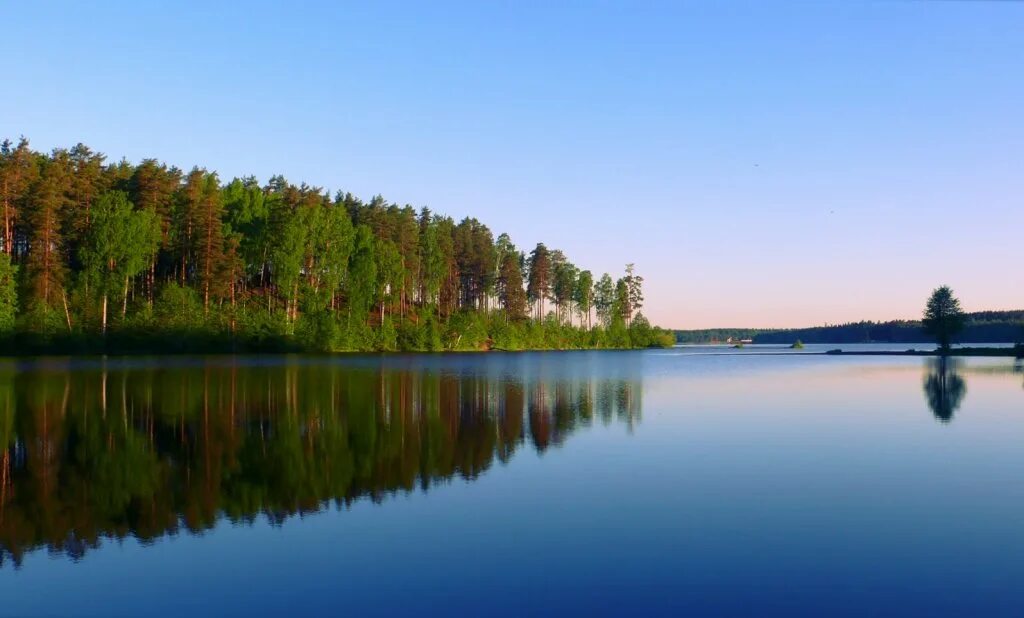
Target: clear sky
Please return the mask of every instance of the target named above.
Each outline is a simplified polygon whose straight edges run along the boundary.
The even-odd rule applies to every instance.
[[[1024,307],[1024,3],[1004,2],[391,2],[0,2],[3,61],[0,136],[26,135],[41,151],[82,141],[113,159],[155,157],[182,167],[198,164],[231,176],[283,174],[290,180],[421,206],[456,217],[473,215],[527,249],[539,241],[563,250],[580,267],[617,274],[631,261],[645,278],[647,316],[660,325],[684,328],[720,326],[793,326],[918,316],[932,287],[949,283],[969,310]]]

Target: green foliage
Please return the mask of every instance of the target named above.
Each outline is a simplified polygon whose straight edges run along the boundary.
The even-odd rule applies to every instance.
[[[377,341],[375,347],[377,351],[389,352],[398,350],[398,332],[391,318],[386,317],[377,331]]]
[[[122,161],[112,165],[82,144],[44,154],[32,152],[25,141],[0,144],[0,176],[6,208],[0,251],[0,328],[5,349],[19,352],[80,352],[301,350],[346,351],[621,348],[660,345],[662,333],[640,318],[641,281],[630,264],[616,285],[607,273],[595,284],[593,274],[574,265],[565,254],[539,242],[527,258],[507,234],[497,235],[472,216],[459,221],[375,197],[366,203],[344,191],[331,196],[319,188],[273,176],[262,188],[252,176],[222,183],[216,173],[195,166],[187,174],[149,158],[136,165]],[[600,326],[593,328],[591,317],[596,308]]]
[[[328,310],[302,314],[295,327],[295,337],[302,349],[316,351],[330,352],[334,342],[337,338],[339,333],[339,327],[333,315]]]
[[[17,312],[17,267],[11,264],[9,255],[5,253],[0,253],[0,333],[7,333],[14,329]]]
[[[580,314],[589,328],[590,325],[590,315],[593,308],[594,294],[594,284],[592,272],[588,270],[582,270],[578,275],[573,293],[573,299]]]
[[[369,311],[377,293],[378,277],[378,272],[374,239],[370,227],[363,225],[356,227],[354,248],[350,261],[347,291],[349,308],[352,314],[358,319],[362,319]]]
[[[16,331],[45,338],[58,334],[67,330],[65,317],[58,308],[49,306],[37,300],[31,302],[28,309],[20,314],[15,325]]]
[[[449,320],[442,339],[447,350],[477,350],[486,349],[489,341],[485,320],[481,314],[471,311],[460,311],[452,316]]]
[[[105,329],[107,318],[107,296],[123,296],[122,301],[126,305],[130,281],[144,270],[151,261],[157,250],[160,238],[159,224],[155,214],[149,211],[135,211],[125,192],[116,191],[102,194],[92,210],[92,218],[79,251],[79,256],[83,266],[83,277],[88,285],[92,284],[103,301],[102,322]]]
[[[530,302],[534,303],[536,309],[535,316],[539,319],[544,317],[544,301],[550,297],[551,280],[552,276],[551,269],[552,269],[550,253],[543,243],[539,243],[532,252],[529,261],[529,276],[527,290],[527,295]]]
[[[608,347],[621,349],[630,347],[629,333],[626,327],[624,317],[619,313],[615,313],[611,318],[607,331],[607,335]]]
[[[443,345],[441,335],[441,330],[436,318],[432,314],[428,314],[421,323],[423,348],[422,351],[438,352],[443,350]]]
[[[205,319],[201,300],[196,290],[173,283],[170,283],[163,288],[154,306],[154,319],[160,324],[172,330],[186,330],[204,325]]]
[[[601,276],[595,287],[594,292],[594,303],[597,314],[602,325],[607,329],[610,324],[614,315],[615,297],[615,285],[610,275],[606,273]]]

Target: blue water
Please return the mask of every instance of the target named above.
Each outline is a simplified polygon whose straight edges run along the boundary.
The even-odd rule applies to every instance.
[[[1021,615],[1024,567],[1024,368],[1010,359],[976,359],[940,366],[930,359],[897,357],[705,355],[673,351],[324,357],[202,358],[165,363],[158,359],[10,364],[0,377],[0,411],[5,410],[8,464],[0,530],[0,615],[243,615],[247,614],[460,615],[650,614],[867,615]],[[350,455],[336,467],[356,480],[329,490],[314,469],[343,450]],[[142,459],[159,472],[160,484],[130,481],[133,472],[118,468]],[[92,469],[82,449],[103,460],[105,450],[139,453]],[[293,485],[267,481],[283,467],[296,470]],[[162,513],[159,525],[136,523],[147,509]],[[84,549],[78,540],[95,527],[107,529]],[[204,507],[211,513],[202,525],[191,523]],[[96,500],[100,491],[131,498]]]

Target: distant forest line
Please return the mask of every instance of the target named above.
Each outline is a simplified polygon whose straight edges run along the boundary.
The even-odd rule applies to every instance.
[[[675,331],[677,343],[721,343],[746,339],[751,339],[756,344],[791,344],[798,340],[804,343],[932,343],[935,338],[925,333],[921,322],[917,320],[894,320],[885,322],[864,321],[837,325],[792,329],[725,328]],[[1024,340],[1024,310],[986,311],[967,313],[964,331],[957,337],[960,342],[975,343],[1010,343]]]
[[[528,251],[517,246],[507,234],[496,235],[476,218],[455,219],[374,196],[368,203],[342,190],[335,193],[275,176],[262,185],[253,176],[222,182],[216,173],[196,166],[187,172],[152,159],[111,163],[83,144],[46,153],[35,152],[24,139],[2,142],[0,153],[0,354],[55,352],[281,351],[286,350],[346,351],[628,348],[673,344],[671,331],[653,328],[642,314],[642,278],[630,264],[620,276],[599,275],[575,266],[563,252],[540,243]]]

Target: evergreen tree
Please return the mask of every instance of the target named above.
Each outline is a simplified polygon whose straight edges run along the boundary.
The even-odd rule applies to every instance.
[[[535,307],[535,318],[542,319],[544,315],[544,301],[550,295],[551,279],[551,263],[550,254],[544,243],[539,243],[532,252],[529,261],[529,275],[527,291],[528,299]]]
[[[561,321],[568,317],[571,324],[572,305],[576,289],[578,269],[565,258],[560,250],[554,253],[558,258],[552,262],[554,272],[552,288],[552,297],[557,309],[557,318]]]
[[[523,287],[522,266],[521,267],[522,257],[511,246],[510,250],[504,251],[502,255],[498,281],[498,290],[499,300],[508,320],[518,321],[526,318],[527,306],[527,296]]]
[[[64,284],[67,270],[61,226],[62,214],[67,204],[66,196],[68,177],[64,163],[57,154],[54,159],[46,162],[39,177],[32,186],[27,204],[28,252],[26,259],[26,275],[28,279],[29,301],[35,311],[47,311],[62,303],[66,306]],[[69,313],[65,310],[69,330],[71,327]]]
[[[202,294],[204,310],[208,310],[211,298],[225,298],[229,291],[229,284],[223,264],[225,260],[225,247],[222,197],[216,173],[208,173],[202,180],[201,199],[195,223],[195,236],[198,243],[198,281]]]
[[[948,353],[953,339],[964,327],[964,314],[961,308],[959,301],[948,286],[942,286],[934,290],[927,302],[924,314],[923,325],[926,333],[935,337],[943,354]]]
[[[82,241],[91,221],[92,209],[99,196],[105,189],[107,182],[104,173],[104,155],[96,153],[80,142],[68,152],[68,163],[70,167],[68,175],[67,206],[65,213],[64,233],[69,256],[75,256],[79,245]]]
[[[181,171],[175,168],[169,168],[153,159],[147,159],[135,168],[127,184],[130,200],[138,209],[152,213],[158,223],[160,234],[160,246],[165,256],[169,256],[171,251],[172,227],[174,200],[181,181]],[[154,300],[156,290],[160,252],[153,254],[146,280],[146,295],[150,302]],[[174,267],[168,258],[163,266],[164,274]]]
[[[631,263],[626,265],[626,273],[624,280],[627,290],[627,314],[625,317],[627,324],[631,323],[633,313],[639,311],[643,304],[643,299],[642,288],[643,278],[635,273],[635,265]]]
[[[4,253],[13,256],[17,255],[16,249],[18,235],[19,213],[38,174],[37,156],[29,149],[28,140],[22,137],[14,148],[10,140],[4,140],[0,145],[0,206],[3,212],[2,248]]]

